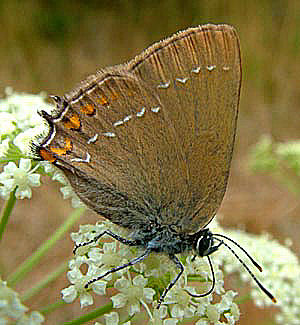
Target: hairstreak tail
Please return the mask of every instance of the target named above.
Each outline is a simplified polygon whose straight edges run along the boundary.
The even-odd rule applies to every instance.
[[[73,90],[62,97],[52,96],[56,103],[56,109],[51,115],[42,110],[41,114],[49,124],[48,135],[33,145],[33,151],[39,159],[50,161],[63,171],[77,194],[86,205],[114,223],[131,231],[130,237],[126,239],[108,231],[99,236],[107,234],[125,244],[144,248],[144,252],[128,263],[112,269],[91,282],[96,281],[108,274],[142,261],[151,253],[163,253],[168,255],[178,268],[178,274],[170,283],[160,298],[160,304],[167,293],[183,273],[184,267],[176,255],[190,250],[199,256],[209,256],[223,244],[228,247],[224,241],[227,237],[211,233],[206,227],[214,216],[221,203],[226,189],[235,138],[241,80],[241,62],[238,38],[234,29],[226,25],[206,25],[185,30],[151,46],[128,63],[104,69],[89,77]],[[254,278],[267,295],[275,302],[274,297]]]

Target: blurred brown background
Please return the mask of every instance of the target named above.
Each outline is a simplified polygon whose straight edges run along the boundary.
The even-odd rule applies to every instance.
[[[205,23],[227,23],[235,26],[240,37],[243,67],[243,78],[237,139],[228,190],[220,211],[224,217],[223,226],[244,227],[247,231],[256,233],[269,232],[282,243],[289,236],[294,242],[292,249],[299,254],[300,209],[296,197],[283,186],[278,184],[266,175],[251,174],[247,168],[247,161],[250,148],[264,133],[271,134],[278,142],[300,138],[300,116],[299,112],[300,86],[300,2],[279,0],[242,1],[234,0],[212,1],[167,0],[87,1],[0,1],[0,64],[1,68],[0,93],[4,95],[4,88],[10,86],[20,92],[38,93],[42,91],[60,95],[69,90],[79,81],[99,68],[124,62],[131,58],[149,45],[179,30]],[[33,193],[33,199],[18,202],[1,244],[0,267],[3,277],[10,273],[48,237],[61,223],[71,210],[68,202],[61,199],[57,185],[45,179],[45,184]],[[67,237],[58,244],[27,279],[16,287],[20,292],[51,271],[72,253],[72,241]],[[26,303],[35,309],[58,300],[60,290],[68,285],[64,274],[38,297]],[[263,312],[248,303],[242,306],[241,324],[270,324],[271,311]],[[82,314],[78,303],[59,309],[50,315],[46,324],[59,324]],[[95,222],[98,218],[89,211],[80,223]]]

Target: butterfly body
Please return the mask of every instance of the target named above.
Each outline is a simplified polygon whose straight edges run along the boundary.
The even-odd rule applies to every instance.
[[[129,237],[136,241],[139,246],[149,249],[153,252],[171,254],[176,254],[192,250],[193,248],[193,236],[184,234],[180,234],[176,231],[172,231],[172,228],[168,226],[157,226],[151,227],[152,228],[147,227],[144,229],[138,229]]]

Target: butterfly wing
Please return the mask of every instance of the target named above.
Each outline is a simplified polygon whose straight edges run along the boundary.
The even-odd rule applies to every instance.
[[[71,184],[79,196],[88,206],[115,223],[128,228],[140,227],[151,221],[163,224],[172,224],[182,232],[195,232],[212,218],[220,204],[226,189],[234,141],[241,76],[239,46],[235,31],[229,26],[206,25],[201,27],[188,29],[152,46],[127,64],[105,69],[89,77],[76,88],[62,98],[56,97],[57,109],[55,114],[42,113],[50,125],[49,135],[37,146],[38,155],[43,159],[53,162],[65,172]]]
[[[131,70],[148,84],[157,89],[161,102],[168,112],[168,116],[177,136],[177,143],[180,147],[185,166],[185,179],[179,179],[177,190],[182,194],[175,198],[177,210],[167,219],[180,227],[182,232],[194,232],[208,223],[215,214],[220,205],[226,190],[235,137],[241,81],[241,63],[239,43],[237,35],[232,27],[223,25],[207,25],[201,27],[189,29],[174,36],[171,40],[167,40],[158,44],[139,57],[132,63]],[[175,168],[172,173],[174,178],[179,174]],[[169,165],[166,161],[165,168]]]

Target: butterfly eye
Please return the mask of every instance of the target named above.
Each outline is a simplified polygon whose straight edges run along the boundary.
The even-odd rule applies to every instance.
[[[210,233],[209,232],[205,232],[204,234],[199,237],[196,243],[196,251],[199,256],[203,257],[208,255],[211,254],[211,248],[213,245],[213,239]]]
[[[197,244],[197,249],[198,247],[197,253],[202,257],[208,255],[209,248],[211,244],[209,239],[207,238],[203,238],[199,239],[199,240]]]

